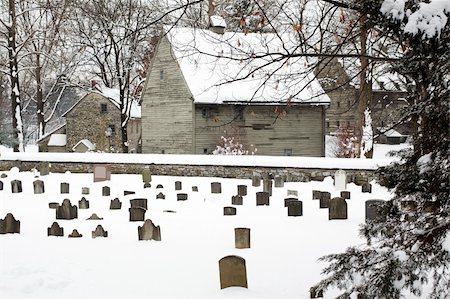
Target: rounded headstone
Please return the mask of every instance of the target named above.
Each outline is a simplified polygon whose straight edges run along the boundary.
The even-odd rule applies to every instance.
[[[329,220],[338,219],[347,219],[347,205],[346,200],[340,197],[335,197],[328,202],[329,210]]]

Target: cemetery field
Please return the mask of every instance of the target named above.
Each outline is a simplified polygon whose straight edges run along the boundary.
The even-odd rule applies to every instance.
[[[151,187],[145,189],[141,175],[112,175],[110,181],[93,182],[93,174],[52,174],[38,177],[32,172],[20,172],[13,168],[2,178],[3,188],[0,192],[0,219],[11,213],[20,223],[20,234],[0,234],[0,298],[309,298],[309,288],[320,280],[324,264],[317,261],[322,255],[344,251],[349,245],[362,245],[363,241],[358,235],[358,226],[365,221],[365,201],[372,199],[389,199],[392,195],[388,190],[372,182],[372,193],[361,193],[361,187],[351,183],[346,186],[352,197],[347,200],[348,219],[329,220],[329,208],[319,208],[319,200],[312,200],[312,190],[329,191],[332,198],[341,195],[330,176],[322,182],[284,183],[283,187],[273,187],[269,205],[256,205],[256,193],[263,191],[263,183],[257,187],[252,187],[252,180],[212,178],[152,176]],[[248,288],[236,287],[221,289],[219,260],[228,255],[236,255],[245,259]],[[160,226],[160,241],[150,240],[138,241],[138,227],[143,225],[144,221],[130,221],[130,199],[147,198],[146,219],[151,219],[155,226]],[[77,218],[70,220],[56,219],[56,210],[48,207],[50,202],[61,204],[65,198],[78,207],[83,195],[89,203],[89,209],[77,209]],[[284,202],[289,190],[299,193],[297,198],[302,202],[302,216],[289,216]],[[242,249],[235,248],[234,228],[250,228],[250,248]],[[237,194],[237,185],[247,185],[247,194],[242,197],[243,205],[232,205],[232,196]],[[64,230],[64,237],[47,236],[47,229],[56,221]],[[34,194],[33,181],[40,179],[44,182],[44,194]],[[92,238],[92,233],[100,224],[109,236]],[[12,193],[11,180],[21,180],[22,192]],[[110,210],[110,203],[116,197],[122,202],[121,209]],[[220,182],[221,193],[211,193],[211,182]],[[236,215],[224,215],[224,207],[236,207]],[[75,228],[81,234],[82,238],[67,238]],[[61,194],[61,183],[69,183],[68,194]],[[187,193],[187,200],[177,201],[177,193]],[[103,220],[87,220],[93,213],[97,214]],[[337,292],[330,291],[323,295],[331,299]],[[175,181],[181,181],[181,190],[175,190]],[[82,187],[89,187],[89,194],[82,194]],[[161,191],[166,199],[155,199]],[[124,195],[124,191],[134,191],[135,194]],[[198,191],[192,191],[192,186],[197,186]]]

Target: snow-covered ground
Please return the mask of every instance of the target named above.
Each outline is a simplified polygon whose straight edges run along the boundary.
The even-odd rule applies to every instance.
[[[352,196],[348,203],[348,220],[328,220],[328,209],[319,209],[319,200],[312,200],[312,190],[330,191],[332,197],[340,195],[329,176],[324,182],[288,183],[282,188],[274,188],[269,206],[256,206],[256,191],[262,191],[262,187],[252,187],[250,180],[212,178],[152,176],[152,187],[144,190],[141,175],[112,175],[111,181],[93,183],[92,174],[52,174],[40,177],[45,183],[46,194],[34,195],[32,183],[36,174],[12,169],[3,180],[4,190],[0,192],[0,218],[11,212],[21,223],[21,234],[0,235],[0,298],[204,298],[309,298],[308,289],[320,280],[323,265],[316,260],[325,254],[343,251],[348,246],[364,242],[358,237],[358,225],[364,221],[364,202],[369,199],[388,199],[392,195],[384,188],[374,184],[372,194],[361,192],[361,187],[351,184],[346,185]],[[247,261],[248,289],[236,287],[220,290],[218,260],[227,255],[239,255]],[[148,197],[148,210],[145,217],[161,227],[162,241],[138,241],[137,227],[143,222],[129,222],[130,198]],[[47,208],[49,202],[61,202],[68,197],[73,205],[81,200],[81,187],[90,187],[90,210],[78,210],[78,220],[56,220],[55,210]],[[288,190],[298,190],[299,199],[303,201],[303,217],[288,217],[284,202]],[[247,184],[249,193],[244,198],[244,206],[237,206],[237,216],[223,216],[223,206],[231,206],[231,196],[237,194],[237,184]],[[234,249],[234,227],[251,227],[251,249]],[[47,229],[55,220],[64,228],[65,237],[47,237]],[[183,192],[190,194],[187,201],[176,201],[175,180],[182,180]],[[108,238],[91,239],[91,233],[99,223],[108,231]],[[13,178],[23,181],[23,192],[12,194],[10,182]],[[109,210],[110,200],[117,197],[122,201],[122,210]],[[210,185],[214,181],[222,182],[222,194],[211,194]],[[61,182],[70,182],[70,194],[59,194]],[[79,239],[67,238],[74,228],[84,235]],[[111,196],[102,196],[101,188],[106,185],[111,186]],[[94,212],[105,219],[100,221],[86,220]],[[156,194],[162,191],[166,196],[166,200],[156,200]],[[136,191],[135,195],[122,196],[124,190]],[[325,294],[325,298],[332,298],[336,293],[332,291]],[[198,186],[198,192],[192,192],[191,186]],[[156,189],[157,184],[162,184],[164,189]],[[177,213],[168,213],[164,210],[173,210]]]

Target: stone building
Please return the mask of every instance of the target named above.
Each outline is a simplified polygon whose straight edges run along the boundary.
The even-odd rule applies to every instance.
[[[258,155],[279,155],[324,156],[325,148],[325,110],[329,103],[329,99],[316,79],[307,75],[294,86],[286,86],[287,79],[276,82],[263,81],[268,77],[264,73],[255,71],[246,78],[220,85],[240,73],[257,69],[257,65],[243,64],[238,59],[240,51],[247,53],[265,52],[267,47],[280,47],[278,39],[272,34],[250,34],[229,33],[219,34],[206,30],[196,30],[188,28],[176,28],[160,41],[153,59],[150,72],[147,77],[142,98],[142,153],[190,154],[210,154],[220,142],[221,136],[230,136],[235,138],[252,152],[256,147]],[[291,60],[289,65],[283,68],[281,77],[304,69],[305,61],[301,58]],[[289,97],[288,88],[293,88],[297,91],[295,96]],[[302,82],[309,82],[308,87]],[[228,56],[235,59],[224,58]]]

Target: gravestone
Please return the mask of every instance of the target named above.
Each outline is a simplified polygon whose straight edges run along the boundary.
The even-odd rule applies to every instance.
[[[13,215],[14,214],[8,213],[4,219],[0,219],[0,234],[12,234],[16,233],[20,234],[20,221],[15,219]]]
[[[156,195],[156,199],[163,199],[164,200],[165,199],[165,195],[161,192],[160,192]]]
[[[320,203],[320,208],[328,208],[330,199],[331,199],[331,194],[328,192],[321,192]]]
[[[151,220],[147,219],[142,226],[138,226],[138,239],[141,240],[150,240],[161,241],[161,237],[160,226],[155,226]]]
[[[111,178],[111,167],[108,165],[94,165],[93,176],[93,180],[94,182],[109,181]]]
[[[78,215],[77,210],[77,206],[74,205],[72,206],[69,199],[64,199],[62,205],[58,206],[56,209],[56,219],[62,219],[69,220],[77,218]]]
[[[55,202],[51,202],[48,204],[50,209],[57,209],[59,205],[59,203]]]
[[[50,236],[64,236],[64,228],[60,227],[58,223],[56,222],[52,222],[54,223],[50,226],[52,227],[47,228],[47,235]]]
[[[152,181],[150,169],[146,167],[143,171],[142,174],[142,179],[143,183],[150,183]]]
[[[49,175],[50,165],[48,162],[41,162],[38,167],[38,169],[41,177],[42,176]]]
[[[60,185],[60,193],[63,194],[68,194],[70,190],[69,189],[69,183],[63,182]]]
[[[92,238],[103,237],[108,237],[108,232],[104,230],[102,226],[101,225],[97,225],[96,229],[94,230],[96,231],[92,231]]]
[[[373,199],[375,200],[367,200],[365,203],[365,218],[366,222],[368,221],[372,221],[379,222],[386,221],[386,214],[384,210],[385,201],[381,200]]]
[[[252,186],[255,187],[259,187],[261,183],[261,175],[257,173],[253,173],[252,180]]]
[[[186,201],[188,198],[188,194],[184,193],[180,193],[178,194],[177,195],[177,201]]]
[[[407,213],[414,212],[417,210],[417,202],[412,200],[405,200],[400,202],[400,207],[402,211]]]
[[[372,185],[369,183],[363,183],[362,186],[362,193],[372,193]]]
[[[133,207],[129,208],[130,220],[128,221],[144,221],[146,209],[145,209],[141,207]]]
[[[264,179],[263,182],[263,192],[265,192],[269,193],[269,196],[272,196],[272,187],[273,181],[270,179]]]
[[[194,192],[198,192],[198,187],[196,186],[192,186],[192,191]]]
[[[279,188],[284,187],[284,177],[280,176],[275,176],[275,188]]]
[[[314,190],[312,192],[312,199],[315,200],[320,200],[322,196],[322,191]]]
[[[3,189],[3,183],[4,182],[0,181],[0,191],[4,190]]]
[[[124,196],[130,195],[134,195],[135,193],[135,191],[130,191],[124,190],[123,193],[124,191]]]
[[[288,214],[288,216],[302,216],[302,201],[298,200],[292,200],[287,202]]]
[[[85,220],[103,220],[103,218],[98,216],[96,213],[93,213],[90,217]]]
[[[176,181],[175,184],[175,190],[181,190],[182,188],[182,182],[180,181]]]
[[[350,199],[350,191],[341,191],[340,193],[340,197],[344,198],[345,199]]]
[[[229,255],[231,256],[226,256],[219,260],[220,284],[222,289],[229,287],[241,287],[248,288],[247,281],[246,265],[245,260],[241,257],[233,255]]]
[[[110,196],[110,187],[106,186],[103,186],[102,189],[102,196]]]
[[[145,210],[149,209],[147,207],[147,199],[145,198],[138,198],[130,200],[130,204],[131,208],[140,207],[145,209]]]
[[[287,190],[287,196],[294,196],[298,197],[298,191],[296,190]]]
[[[310,290],[310,298],[323,298],[323,291],[321,290],[317,290],[317,287],[311,287]]]
[[[151,184],[149,183],[144,183],[143,189],[144,188],[151,188]]]
[[[250,248],[250,228],[235,228],[235,248],[240,249]]]
[[[425,202],[424,205],[424,212],[429,213],[435,214],[435,213],[439,212],[440,208],[440,204],[439,203],[435,201],[430,201],[432,202]]]
[[[238,185],[237,188],[238,195],[242,196],[246,196],[247,194],[247,185]]]
[[[11,187],[12,193],[21,193],[22,191],[22,182],[19,180],[15,180],[11,181]]]
[[[347,179],[346,172],[343,170],[338,170],[335,172],[334,181],[334,185],[337,190],[345,190],[346,188]]]
[[[110,210],[119,210],[121,209],[122,203],[118,198],[113,199],[115,200],[111,200],[110,205]]]
[[[269,205],[269,198],[270,196],[268,192],[257,192],[256,195],[256,204],[257,206],[262,205]]]
[[[163,187],[163,185],[162,184],[158,184],[156,187],[156,189],[162,189]]]
[[[7,174],[6,173],[2,173],[0,176],[0,178],[7,178]]]
[[[224,207],[223,210],[223,214],[224,216],[231,215],[236,215],[236,208],[234,207]]]
[[[292,197],[287,197],[289,198],[285,198],[284,201],[284,207],[287,207],[288,206],[288,202],[291,201],[296,201],[299,199]]]
[[[232,196],[232,205],[243,205],[243,197],[240,195],[235,195],[237,196]]]
[[[90,189],[87,187],[82,187],[81,192],[82,195],[89,195],[90,193]]]
[[[347,219],[347,205],[346,200],[340,197],[336,197],[332,199],[331,199],[328,204],[329,208],[329,220],[338,219]]]
[[[33,182],[34,195],[35,194],[41,194],[45,192],[44,183],[42,180],[37,180]]]
[[[82,237],[82,233],[81,235],[76,229],[73,229],[72,233],[67,236],[70,238],[80,238]]]
[[[221,193],[221,183],[219,182],[212,182],[211,185],[211,193],[216,194]]]
[[[83,197],[82,197],[80,201],[79,199],[78,205],[79,209],[89,209],[89,201],[85,199],[87,198]]]

